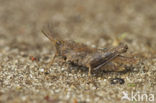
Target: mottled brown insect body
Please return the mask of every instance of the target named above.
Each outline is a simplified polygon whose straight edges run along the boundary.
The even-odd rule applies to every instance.
[[[74,42],[75,41],[69,41],[63,40],[58,37],[52,33],[49,29],[50,28],[47,28],[42,31],[44,35],[48,37],[52,42],[55,47],[56,51],[54,56],[51,62],[51,64],[52,64],[56,56],[60,56],[64,58],[66,62],[68,62],[81,66],[87,67],[89,70],[89,75],[91,75],[91,71],[94,69],[95,70],[99,69],[117,57],[121,54],[126,52],[128,48],[127,45],[123,44],[119,45],[119,46],[112,49],[105,50],[94,48],[89,47],[86,45]]]

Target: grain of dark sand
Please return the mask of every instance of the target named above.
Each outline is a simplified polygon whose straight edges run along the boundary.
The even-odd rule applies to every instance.
[[[155,94],[156,92],[156,12],[156,5],[155,0],[82,0],[9,0],[0,0],[0,102],[5,103],[77,103],[128,103],[133,101],[121,100],[123,90],[129,94],[138,91],[142,93]],[[129,45],[129,50],[125,55],[139,58],[139,62],[129,67],[131,70],[123,73],[117,72],[101,72],[95,73],[90,79],[88,76],[86,70],[79,70],[78,67],[74,67],[66,68],[66,66],[60,67],[60,62],[58,57],[56,61],[48,70],[45,69],[53,54],[54,53],[53,48],[50,42],[41,32],[42,26],[48,22],[55,22],[55,32],[68,40],[72,40],[89,45],[93,47],[102,48],[115,46],[120,42],[124,42]],[[121,85],[119,84],[114,85],[110,84],[110,79],[116,77],[125,79],[125,83]],[[148,101],[143,101],[147,103]]]

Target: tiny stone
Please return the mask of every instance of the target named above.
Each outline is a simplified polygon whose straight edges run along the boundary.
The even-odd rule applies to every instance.
[[[44,72],[44,68],[42,68],[38,70],[41,72]]]
[[[124,84],[125,83],[124,79],[120,78],[115,78],[111,79],[110,83],[111,81],[111,84]]]

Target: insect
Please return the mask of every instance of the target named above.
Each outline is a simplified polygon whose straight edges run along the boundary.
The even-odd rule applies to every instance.
[[[69,40],[69,41],[61,39],[61,38],[52,31],[51,30],[49,26],[42,30],[42,32],[52,43],[55,48],[55,53],[50,63],[50,65],[53,64],[54,61],[57,56],[61,56],[65,61],[79,66],[83,66],[88,68],[88,73],[89,77],[91,75],[93,70],[97,70],[104,66],[116,58],[127,51],[128,47],[125,43],[124,45],[123,43],[118,46],[114,48],[105,50],[103,49],[92,48],[84,44],[80,43],[76,43],[75,41]]]

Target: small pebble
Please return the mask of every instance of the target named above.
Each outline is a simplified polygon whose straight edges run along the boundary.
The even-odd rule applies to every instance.
[[[111,84],[124,84],[125,83],[124,79],[120,78],[113,78],[110,80]]]
[[[38,70],[41,72],[44,72],[44,68],[42,68]]]

